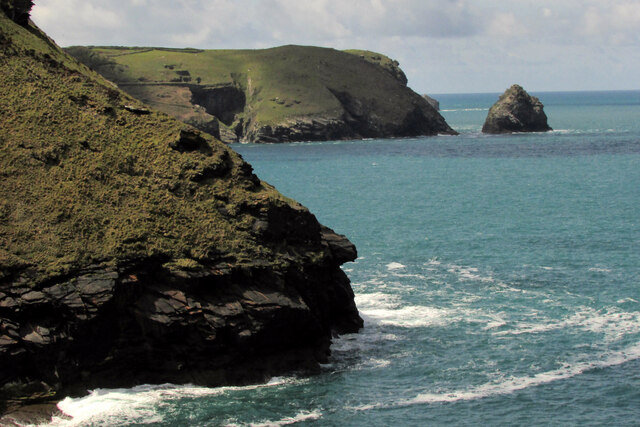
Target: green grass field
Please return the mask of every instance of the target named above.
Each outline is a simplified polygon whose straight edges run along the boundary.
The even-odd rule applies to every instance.
[[[400,123],[418,102],[417,95],[406,86],[406,78],[396,61],[378,53],[360,50],[340,51],[327,48],[289,45],[275,48],[259,50],[212,50],[118,47],[70,47],[68,52],[131,94],[154,107],[194,124],[211,119],[203,109],[191,102],[189,87],[233,87],[242,92],[246,101],[245,108],[237,113],[230,128],[242,122],[254,127],[277,126],[299,120],[320,118],[341,119],[345,111],[343,103],[334,93],[347,93],[382,123]]]

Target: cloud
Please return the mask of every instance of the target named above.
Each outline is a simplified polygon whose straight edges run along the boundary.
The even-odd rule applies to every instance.
[[[582,34],[588,37],[594,37],[602,42],[614,45],[628,45],[640,43],[640,3],[636,2],[623,2],[612,6],[596,5],[589,6],[584,13],[582,20],[583,25]]]
[[[34,21],[61,45],[87,44],[214,48],[260,48],[288,44],[317,45],[341,49],[360,48],[379,51],[399,60],[413,87],[433,92],[502,90],[520,76],[530,80],[534,90],[552,88],[551,74],[557,81],[554,87],[570,86],[580,88],[582,83],[606,87],[635,86],[640,69],[637,46],[640,42],[640,2],[633,0],[510,0],[246,0],[37,0],[32,14]],[[602,70],[613,63],[619,72],[612,81],[613,75]],[[441,89],[431,89],[434,81]]]
[[[514,13],[498,13],[491,21],[487,29],[487,33],[492,36],[501,37],[517,37],[525,35],[528,33],[526,27],[516,17]]]

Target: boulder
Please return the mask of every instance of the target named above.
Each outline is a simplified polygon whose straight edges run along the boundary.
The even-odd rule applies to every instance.
[[[547,121],[547,117],[543,110],[543,105],[538,98],[530,95],[519,85],[514,84],[502,94],[498,100],[490,109],[482,129],[482,133],[495,134],[518,132],[544,132],[552,130]]]

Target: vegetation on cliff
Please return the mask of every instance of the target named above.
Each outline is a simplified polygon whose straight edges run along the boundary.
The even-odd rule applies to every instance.
[[[316,363],[326,357],[332,331],[355,331],[361,326],[349,282],[338,265],[356,257],[352,243],[321,225],[308,210],[258,179],[240,156],[214,138],[140,103],[62,51],[39,29],[29,24],[21,26],[0,12],[0,219],[0,413],[17,403],[59,397],[61,393],[81,393],[91,387],[130,386],[144,382],[188,382],[212,385],[261,380],[272,374]]]
[[[138,99],[228,141],[277,142],[352,138],[433,135],[439,133],[455,133],[427,102],[406,86],[407,80],[398,63],[383,55],[362,50],[342,51],[324,48],[291,45],[261,50],[214,50],[110,47],[70,47],[67,51]]]

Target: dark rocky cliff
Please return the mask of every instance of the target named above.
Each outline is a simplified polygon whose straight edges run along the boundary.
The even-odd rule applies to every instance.
[[[520,85],[513,85],[503,93],[495,104],[490,109],[482,129],[483,133],[495,134],[517,132],[544,132],[552,130],[547,121],[547,117],[543,110],[543,106],[539,99],[530,95]]]
[[[275,374],[299,369],[314,370],[327,356],[332,333],[355,332],[361,327],[350,284],[339,265],[356,258],[356,249],[346,238],[321,225],[309,211],[258,179],[240,156],[216,140],[164,114],[149,109],[61,51],[35,27],[24,28],[0,13],[0,166],[0,413],[29,402],[51,401],[95,387],[115,387],[167,382],[215,385],[261,381]]]

